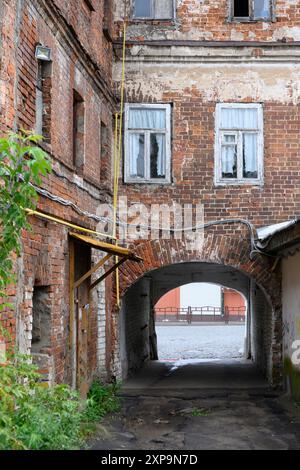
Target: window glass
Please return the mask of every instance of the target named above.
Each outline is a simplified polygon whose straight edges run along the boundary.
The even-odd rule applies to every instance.
[[[156,109],[131,109],[129,117],[129,129],[166,129],[166,114],[165,110]]]
[[[254,3],[254,19],[266,19],[270,18],[270,0],[255,0]]]
[[[257,134],[253,133],[243,133],[243,178],[258,178],[257,153]]]
[[[222,148],[222,178],[237,178],[237,145],[223,145]],[[230,138],[235,136],[229,136]]]
[[[168,19],[173,18],[173,1],[171,0],[154,0],[154,14],[155,18],[160,19]]]
[[[171,108],[170,104],[127,104],[125,108],[125,159],[124,163],[125,175],[125,182],[148,183],[161,183],[170,182],[171,136]]]
[[[151,0],[134,0],[134,16],[138,18],[151,18],[152,15]]]
[[[249,0],[234,0],[234,16],[237,17],[249,17]]]
[[[161,134],[156,134],[152,133],[150,137],[150,177],[155,179],[156,178],[165,178],[165,162],[166,154],[165,135]]]
[[[253,108],[222,108],[221,117],[221,127],[224,129],[258,129],[258,114],[257,109]]]
[[[263,180],[263,113],[261,104],[253,104],[231,103],[229,104],[218,104],[216,115],[216,130],[215,177],[216,183],[239,184],[245,183],[258,184]]]
[[[144,134],[131,133],[129,138],[130,166],[129,172],[131,177],[135,177],[144,178],[145,176],[145,138]]]

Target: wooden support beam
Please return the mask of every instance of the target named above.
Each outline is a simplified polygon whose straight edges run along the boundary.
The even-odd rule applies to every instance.
[[[125,262],[127,261],[127,258],[121,258],[118,263],[117,263],[113,266],[103,275],[97,280],[93,283],[91,284],[90,289],[91,290],[94,288],[107,277],[119,267]]]
[[[112,254],[108,254],[103,258],[92,268],[78,280],[74,283],[74,288],[78,288],[82,283],[104,265],[113,255]]]

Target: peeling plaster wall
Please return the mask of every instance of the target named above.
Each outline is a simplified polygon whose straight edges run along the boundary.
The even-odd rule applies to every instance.
[[[128,99],[140,96],[149,101],[163,101],[166,91],[179,92],[185,95],[190,91],[200,95],[204,103],[213,101],[220,102],[246,100],[256,102],[274,101],[287,104],[298,104],[300,99],[300,47],[297,52],[285,50],[267,51],[262,52],[259,59],[255,58],[253,50],[246,48],[241,51],[234,48],[226,48],[222,50],[210,48],[200,48],[176,47],[176,53],[170,48],[135,46],[129,50],[126,68],[126,90]],[[120,81],[121,67],[117,61],[114,68],[114,74],[116,82]]]
[[[300,165],[298,159],[300,148],[299,134],[300,110],[300,48],[209,47],[153,46],[141,45],[127,48],[126,73],[126,101],[136,103],[172,103],[172,184],[163,186],[134,184],[122,185],[121,189],[130,201],[136,202],[139,197],[143,203],[185,203],[192,198],[204,204],[205,221],[244,215],[258,227],[283,221],[296,215],[300,202]],[[214,185],[215,110],[217,102],[250,102],[263,104],[264,122],[264,183],[259,187],[247,185],[234,187],[229,185],[220,187]],[[120,82],[121,66],[118,60],[114,66],[114,76],[118,86]]]

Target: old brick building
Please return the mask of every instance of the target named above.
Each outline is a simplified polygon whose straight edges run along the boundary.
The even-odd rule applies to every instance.
[[[112,45],[110,35],[109,10],[104,11],[104,2],[90,0],[69,1],[11,0],[0,2],[1,40],[1,70],[0,74],[1,92],[0,123],[2,132],[8,129],[32,129],[43,134],[45,138],[44,147],[51,157],[53,168],[52,174],[42,182],[44,191],[40,196],[38,210],[44,213],[89,229],[96,229],[97,221],[94,216],[100,203],[110,203],[112,195],[111,146],[112,142],[112,116],[115,102],[112,90]],[[74,376],[74,359],[69,339],[70,324],[69,309],[69,281],[70,229],[65,225],[32,216],[30,220],[33,230],[23,236],[23,255],[18,261],[18,284],[15,289],[10,289],[9,293],[15,305],[15,314],[9,312],[5,326],[16,325],[16,340],[21,351],[27,353],[34,352],[48,380],[76,382],[76,371]],[[90,311],[87,334],[89,345],[84,364],[84,378],[90,378],[98,369],[105,371],[104,343],[105,339],[105,297],[104,288],[101,284],[93,294],[93,305]],[[80,276],[82,269],[88,269],[90,256],[95,256],[91,247],[75,244],[75,276]],[[40,45],[50,49],[49,61],[35,57],[36,49]],[[84,297],[84,287],[77,295]]]
[[[138,264],[126,263],[120,269],[121,310],[116,307],[114,277],[99,285],[94,294],[88,322],[88,347],[83,366],[87,380],[95,371],[126,377],[149,359],[157,357],[153,308],[158,299],[169,290],[189,282],[215,282],[239,291],[247,298],[249,311],[247,352],[274,385],[282,381],[282,310],[280,265],[257,249],[255,228],[267,226],[295,217],[300,203],[299,129],[300,125],[299,97],[300,81],[299,53],[300,39],[300,7],[297,1],[279,0],[221,0],[126,0],[110,1],[82,0],[74,1],[14,0],[1,2],[1,71],[1,130],[22,127],[40,129],[46,137],[45,147],[53,159],[54,172],[44,182],[44,190],[39,202],[39,210],[83,227],[95,230],[97,207],[112,200],[113,113],[120,110],[124,29],[126,23],[125,63],[124,152],[121,169],[120,195],[127,197],[128,204],[203,205],[205,223],[219,222],[206,227],[201,249],[190,250],[185,236],[153,239],[128,240],[144,262]],[[69,281],[69,227],[32,216],[33,232],[24,236],[23,256],[18,262],[19,282],[15,292],[10,292],[16,303],[17,338],[23,350],[30,353],[35,311],[48,315],[44,328],[51,336],[34,352],[44,354],[56,380],[74,382],[74,359],[69,343],[70,317]],[[90,248],[76,245],[77,278],[83,273]],[[37,61],[34,53],[38,44],[51,48],[51,62]],[[14,321],[14,314],[8,313],[8,323]]]
[[[227,219],[245,219],[257,228],[274,224],[294,217],[298,213],[300,176],[298,159],[299,149],[299,70],[300,3],[286,0],[237,2],[233,0],[211,1],[183,1],[149,2],[124,0],[115,4],[116,39],[115,46],[117,57],[121,58],[123,19],[127,22],[126,45],[126,116],[123,192],[131,202],[141,201],[146,204],[203,203],[205,223]],[[219,282],[244,294],[249,301],[248,353],[273,383],[280,383],[282,374],[282,333],[280,264],[275,264],[274,259],[256,252],[250,259],[251,245],[247,226],[238,223],[234,224],[213,225],[205,230],[203,249],[191,254],[183,240],[142,241],[137,250],[144,260],[137,273],[126,273],[122,285],[124,290],[135,282],[125,295],[121,315],[121,331],[131,331],[121,337],[123,370],[134,371],[151,353],[151,340],[147,347],[147,333],[143,328],[150,314],[157,299],[170,289],[188,282]],[[121,75],[121,59],[114,63],[114,80],[119,82]],[[142,300],[138,307],[134,301],[139,294]],[[165,113],[165,122],[161,124],[159,116]]]

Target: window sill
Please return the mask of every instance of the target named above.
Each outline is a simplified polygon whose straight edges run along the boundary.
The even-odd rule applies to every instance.
[[[238,17],[236,18],[231,18],[226,21],[229,23],[240,23],[253,24],[265,22],[266,23],[271,23],[275,21],[270,18],[268,19],[260,19],[242,18],[243,17],[239,18]]]
[[[135,180],[125,179],[124,182],[124,184],[129,185],[154,185],[158,186],[165,185],[170,185],[173,183],[169,180]]]
[[[257,180],[249,179],[247,180],[229,180],[215,181],[214,183],[216,187],[236,186],[262,186],[264,185],[264,181],[262,180]]]
[[[130,24],[141,24],[146,23],[144,24],[158,25],[162,24],[164,25],[175,26],[176,22],[174,18],[166,19],[162,19],[144,18],[132,18],[127,22]]]

